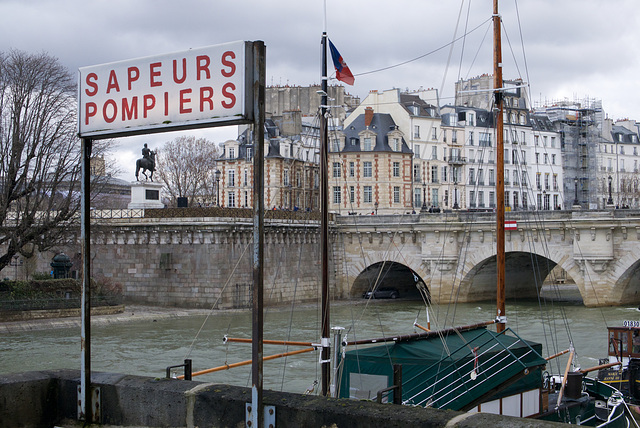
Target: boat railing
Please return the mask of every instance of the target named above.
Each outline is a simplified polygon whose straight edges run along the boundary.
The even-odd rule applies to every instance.
[[[516,340],[509,344],[502,343],[499,337],[493,333],[486,330],[451,351],[439,361],[420,371],[412,379],[423,379],[419,387],[407,392],[408,397],[404,401],[412,404],[443,408],[459,409],[474,401],[482,393],[474,394],[475,391],[485,390],[484,385],[491,382],[498,384],[502,382],[504,377],[512,378],[538,364],[529,364],[524,362],[529,358],[540,360],[544,360],[528,343],[514,334]],[[524,352],[519,356],[515,355],[512,348],[525,344]],[[443,368],[448,372],[442,376]],[[463,402],[458,404],[461,397]],[[436,375],[429,375],[435,371]]]

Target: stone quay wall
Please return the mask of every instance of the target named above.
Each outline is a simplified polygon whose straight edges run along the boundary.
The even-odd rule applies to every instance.
[[[97,408],[98,422],[105,425],[127,427],[246,427],[246,404],[252,401],[251,388],[171,379],[160,379],[112,373],[92,373],[92,387],[99,389]],[[274,406],[273,426],[278,428],[309,427],[387,428],[415,426],[435,428],[445,427],[478,428],[490,426],[494,428],[521,427],[559,427],[565,425],[549,422],[480,413],[466,413],[434,409],[296,394],[265,390],[263,400],[264,406]],[[0,375],[0,427],[49,427],[61,425],[69,426],[78,416],[78,387],[80,383],[80,372],[75,369]]]
[[[125,302],[169,306],[224,309],[252,307],[253,265],[253,219],[233,218],[186,218],[155,218],[112,220],[106,226],[94,225],[91,231],[91,252],[92,276],[107,278],[122,285]],[[283,220],[267,220],[265,225],[264,274],[264,305],[275,305],[295,300],[300,302],[316,300],[319,296],[318,286],[320,274],[319,227],[317,222],[295,222]]]

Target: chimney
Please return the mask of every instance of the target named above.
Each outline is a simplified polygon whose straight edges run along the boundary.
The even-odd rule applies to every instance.
[[[374,113],[374,111],[372,107],[366,107],[365,110],[365,127],[368,129],[372,121]]]

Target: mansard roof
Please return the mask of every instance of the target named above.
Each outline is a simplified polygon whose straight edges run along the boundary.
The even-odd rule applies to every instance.
[[[433,105],[428,103],[417,95],[402,93],[400,95],[400,103],[409,114],[416,116],[427,117],[431,117],[435,118],[439,117],[439,113],[437,107]],[[417,114],[412,107],[418,107]]]
[[[613,125],[612,128],[611,135],[614,142],[619,142],[631,144],[638,144],[638,134],[635,132],[630,130],[625,127],[617,125]]]
[[[530,114],[529,116],[530,122],[534,131],[545,132],[555,132],[556,130],[554,125],[549,118],[549,117],[543,114]]]
[[[389,144],[388,133],[398,128],[395,122],[390,114],[374,113],[369,127],[365,127],[365,114],[360,115],[348,126],[343,129],[346,138],[343,152],[362,152],[361,143],[359,134],[364,130],[368,130],[376,134],[375,144],[372,151],[377,152],[393,151]],[[409,148],[403,137],[402,140],[402,148],[401,152],[410,154],[414,153]],[[356,144],[351,144],[353,139]]]
[[[467,106],[461,106],[447,105],[442,107],[442,111],[448,111],[442,114],[442,122],[444,126],[451,126],[449,117],[454,114],[457,115],[456,122],[462,122],[466,120],[465,115],[468,112],[473,112],[475,115],[475,127],[484,128],[489,128],[493,127],[494,123],[493,115],[488,110]]]

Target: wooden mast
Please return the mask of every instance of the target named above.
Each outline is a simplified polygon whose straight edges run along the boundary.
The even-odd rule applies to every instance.
[[[504,172],[503,112],[503,90],[501,39],[501,20],[498,10],[498,0],[493,0],[493,9],[494,50],[493,54],[494,66],[494,86],[496,121],[496,160],[497,168],[496,173],[497,177],[496,186],[496,221],[497,273],[497,324],[496,328],[499,333],[504,331],[506,322],[505,301],[505,229]]]

